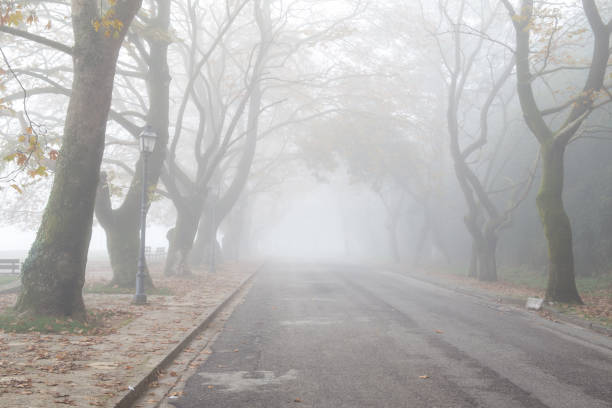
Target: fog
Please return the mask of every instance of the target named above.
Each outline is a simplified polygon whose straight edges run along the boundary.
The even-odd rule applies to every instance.
[[[173,2],[169,6],[146,2],[128,30],[102,16],[92,23],[114,46],[108,67],[83,66],[117,73],[106,82],[79,85],[71,56],[86,38],[72,29],[68,3],[58,2],[41,11],[30,4],[18,13],[8,5],[2,29],[2,165],[0,250],[18,251],[24,259],[29,248],[68,231],[49,232],[56,218],[75,231],[66,247],[80,247],[111,260],[114,277],[132,274],[136,265],[143,161],[147,157],[147,247],[166,251],[164,274],[181,275],[205,267],[212,251],[220,262],[280,258],[389,263],[419,269],[457,270],[481,280],[494,281],[509,268],[521,268],[534,274],[557,273],[549,266],[569,262],[567,277],[571,283],[576,276],[608,276],[611,269],[610,166],[609,55],[591,54],[608,34],[597,32],[579,2],[563,2],[554,7],[538,1],[532,14],[531,38],[522,46],[520,10],[511,2],[293,1],[231,1],[221,2]],[[151,153],[139,151],[139,139],[145,130],[157,138]],[[603,22],[611,17],[608,1],[591,3]],[[93,94],[110,107],[100,119],[97,107],[86,107]],[[548,250],[557,237],[552,230],[572,230],[556,248]],[[529,89],[516,88],[521,76],[530,78]],[[569,216],[545,218],[554,207]],[[546,139],[556,137],[560,146],[550,147]],[[551,197],[535,200],[539,190]],[[550,180],[565,176],[564,184]],[[93,51],[98,45],[82,43]]]
[[[229,407],[564,407],[597,408],[612,406],[612,0],[0,0],[0,407]]]

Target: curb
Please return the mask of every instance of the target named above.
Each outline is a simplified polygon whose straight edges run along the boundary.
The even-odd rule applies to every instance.
[[[542,309],[548,312],[552,315],[557,319],[563,321],[579,326],[583,328],[591,330],[599,334],[610,336],[612,337],[612,329],[590,321],[577,317],[569,315],[562,313],[554,307],[544,304],[543,303]]]
[[[511,304],[519,306],[524,306],[526,300],[519,299],[502,296],[497,296],[479,292],[473,290],[457,287],[453,287],[432,279],[428,279],[423,277],[387,269],[393,273],[397,273],[424,282],[429,283],[459,293],[477,298],[505,304]],[[610,336],[612,337],[612,329],[587,320],[572,316],[562,313],[557,309],[549,305],[543,304],[541,309],[548,312],[560,321],[573,324],[583,328],[591,330],[599,334]]]
[[[114,408],[130,408],[134,402],[147,391],[149,384],[157,379],[161,370],[172,362],[178,355],[202,330],[206,329],[209,325],[224,307],[233,300],[236,295],[247,285],[264,266],[265,264],[258,268],[247,278],[242,281],[239,286],[218,305],[194,328],[188,333],[173,347],[168,352],[155,366],[115,403]]]

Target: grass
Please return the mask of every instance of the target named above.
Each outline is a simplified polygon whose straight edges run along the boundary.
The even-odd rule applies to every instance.
[[[0,275],[0,285],[2,285],[10,283],[14,281],[18,280],[19,276],[17,275]]]
[[[134,288],[123,288],[116,286],[111,286],[106,283],[100,282],[86,285],[83,289],[84,293],[91,294],[134,294]],[[157,287],[153,289],[146,288],[146,295],[152,295],[169,296],[173,295],[172,291],[168,288],[164,287]]]
[[[542,291],[546,290],[547,280],[548,278],[546,273],[524,267],[502,267],[498,267],[498,275],[499,281],[519,286],[522,286]],[[608,297],[612,298],[612,273],[595,277],[590,277],[576,276],[576,284],[580,294],[589,295],[594,294],[601,295],[603,291]],[[443,271],[452,275],[463,276],[467,276],[467,272],[465,268],[457,267],[449,267]]]
[[[547,276],[541,272],[527,269],[523,267],[517,268],[500,267],[498,270],[498,277],[500,281],[509,283],[514,285],[523,286],[534,289],[541,290],[546,290]]]
[[[576,276],[576,282],[577,288],[586,305],[569,305],[558,303],[554,306],[562,313],[574,316],[592,321],[607,327],[612,327],[612,272],[604,275],[594,277]],[[513,287],[533,289],[543,294],[546,288],[548,277],[546,273],[524,267],[498,267],[498,274],[499,282]],[[467,276],[466,268],[450,267],[443,271],[450,275]]]
[[[69,318],[62,318],[46,316],[21,316],[16,312],[9,310],[0,314],[0,329],[5,332],[18,333],[41,333],[82,334],[86,335],[101,334],[105,326],[104,321],[115,314],[115,312],[106,310],[93,310],[88,312],[86,321],[81,321]]]

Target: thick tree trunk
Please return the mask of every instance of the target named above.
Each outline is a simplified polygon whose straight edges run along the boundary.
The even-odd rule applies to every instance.
[[[562,195],[564,172],[564,147],[554,142],[542,145],[542,177],[540,189],[537,196],[536,201],[540,217],[548,244],[549,266],[546,299],[562,302],[583,304],[578,293],[575,282],[572,237],[572,232],[570,222],[564,208]]]
[[[165,276],[185,276],[191,275],[191,270],[189,266],[189,257],[197,231],[198,223],[202,207],[202,200],[197,197],[192,197],[177,207],[177,217],[175,226],[168,234],[169,246],[164,271]]]
[[[190,266],[199,267],[209,261],[211,239],[213,235],[212,227],[212,213],[210,209],[210,205],[205,205],[205,207],[198,226],[197,234],[190,257]]]
[[[487,229],[483,235],[483,240],[480,247],[479,258],[478,281],[484,281],[493,282],[497,281],[497,273],[496,252],[497,242],[498,240],[495,231]]]
[[[194,267],[199,267],[209,263],[212,251],[211,242],[213,242],[213,237],[215,237],[215,257],[217,263],[222,262],[225,257],[225,249],[220,246],[216,239],[218,227],[211,225],[211,218],[208,213],[200,221],[196,239],[191,252],[190,258],[190,265]],[[212,228],[215,228],[213,232]]]
[[[35,240],[22,268],[22,288],[16,304],[16,311],[44,315],[59,315],[85,318],[85,308],[82,295],[88,251],[91,234],[95,200],[101,161],[103,152],[107,117],[110,107],[116,62],[124,33],[140,5],[139,1],[128,1],[118,5],[117,17],[122,19],[125,28],[118,39],[106,38],[103,33],[94,30],[91,20],[97,16],[97,2],[92,0],[71,3],[75,42],[74,51],[74,74],[71,96],[67,112],[63,139],[50,196]]]
[[[123,288],[134,288],[136,276],[140,243],[138,226],[134,227],[132,222],[118,222],[105,229],[106,235],[107,247],[113,272],[113,277],[110,286],[116,285]],[[154,288],[145,259],[145,287],[148,289]]]
[[[96,199],[95,214],[106,235],[107,248],[113,273],[113,277],[110,285],[125,288],[135,288],[135,283],[140,245],[139,233],[140,229],[138,212],[141,204],[133,198],[140,196],[135,193],[136,189],[131,189],[123,204],[119,209],[113,210],[111,206],[109,187],[107,182],[106,173],[102,172],[100,178]],[[145,263],[145,286],[150,289],[154,286]]]

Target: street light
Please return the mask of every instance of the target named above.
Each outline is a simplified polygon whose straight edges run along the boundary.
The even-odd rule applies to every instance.
[[[157,135],[154,131],[151,126],[147,125],[140,134],[139,141],[140,150],[143,161],[142,166],[142,188],[141,203],[140,226],[140,243],[138,264],[138,268],[136,276],[136,289],[132,304],[142,305],[147,303],[147,298],[144,292],[145,263],[146,265],[145,254],[146,215],[148,202],[147,179],[147,174],[148,156],[154,149],[156,141]]]

